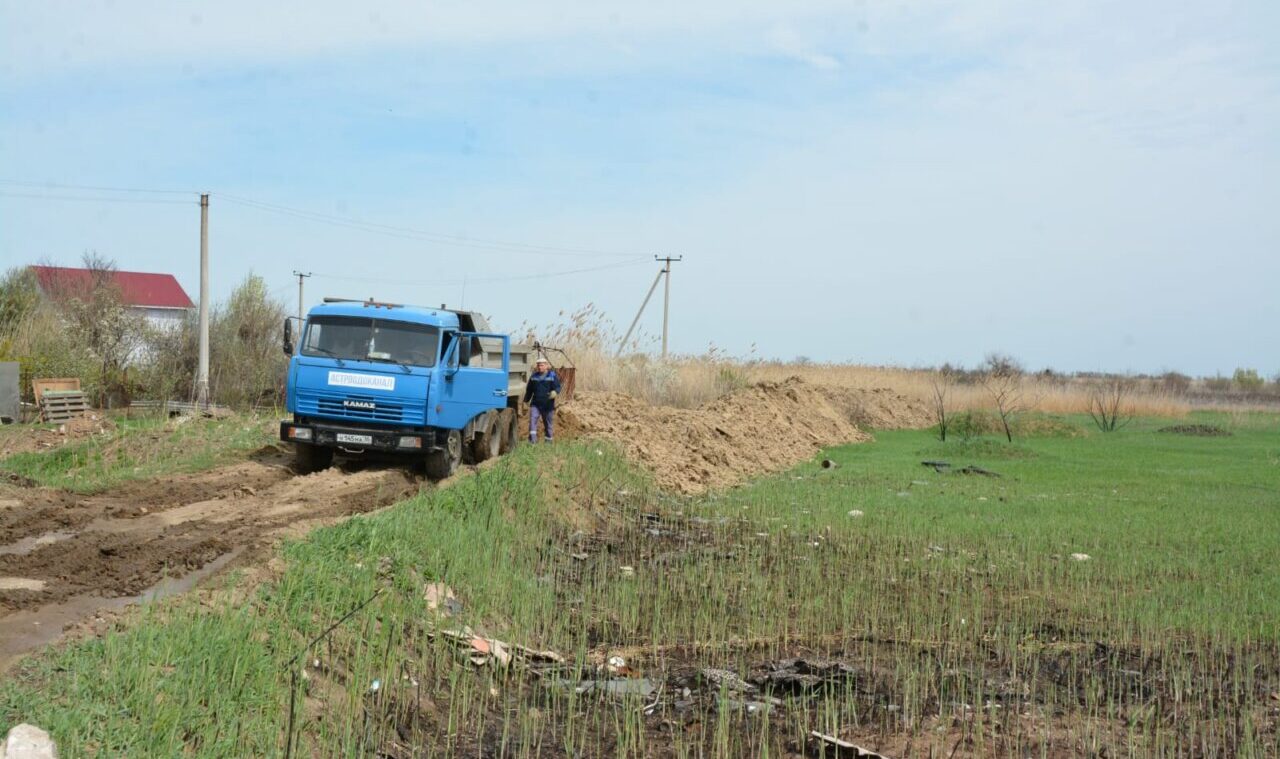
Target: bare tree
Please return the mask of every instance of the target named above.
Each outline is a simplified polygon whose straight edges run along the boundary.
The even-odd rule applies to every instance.
[[[49,283],[52,298],[56,301],[74,341],[86,348],[94,357],[98,366],[97,391],[99,405],[106,405],[108,396],[123,389],[124,370],[134,352],[142,343],[145,333],[145,319],[126,304],[116,282],[114,262],[94,253],[86,253],[83,257],[84,274],[73,270],[59,270]]]
[[[935,421],[938,426],[939,441],[945,442],[949,426],[952,420],[948,409],[956,379],[955,372],[948,366],[944,366],[932,375],[931,379],[932,399],[932,408]]]
[[[1133,381],[1125,377],[1113,377],[1091,383],[1088,402],[1088,413],[1101,431],[1111,432],[1123,427],[1133,419],[1134,409],[1130,400],[1134,387]]]
[[[1012,425],[1018,414],[1025,410],[1027,406],[1021,371],[1016,362],[1006,356],[991,354],[987,360],[987,371],[983,374],[981,382],[994,404],[1008,442],[1012,442]]]

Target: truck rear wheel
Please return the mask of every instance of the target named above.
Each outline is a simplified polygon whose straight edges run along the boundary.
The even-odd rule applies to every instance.
[[[295,469],[301,474],[308,474],[329,468],[332,464],[334,453],[333,449],[302,442],[295,442]]]
[[[485,433],[474,435],[472,443],[472,458],[476,464],[497,457],[501,454],[501,447],[503,431],[500,419],[495,419],[489,430]]]
[[[514,409],[508,408],[502,411],[498,424],[502,430],[501,453],[505,454],[513,451],[520,439],[518,417]]]
[[[425,459],[427,476],[433,480],[444,480],[455,473],[462,459],[462,451],[463,447],[460,430],[450,430],[442,447],[428,452]]]

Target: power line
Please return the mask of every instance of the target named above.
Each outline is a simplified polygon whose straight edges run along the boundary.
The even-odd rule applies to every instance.
[[[646,262],[643,261],[627,261],[618,263],[538,274],[507,276],[503,277],[470,277],[448,280],[440,279],[425,281],[415,281],[395,278],[368,277],[330,274],[318,272],[313,273],[314,277],[339,281],[362,282],[416,286],[436,286],[478,283],[493,283],[547,279],[576,274],[636,266]]]
[[[219,198],[231,203],[269,213],[396,238],[498,252],[580,257],[607,257],[642,260],[646,255],[588,248],[545,245],[462,236],[373,222],[291,207],[226,193],[216,193]],[[65,190],[135,194],[184,194],[199,196],[195,191],[153,188],[124,187],[0,179],[0,185],[57,191]],[[119,203],[183,204],[191,201],[144,198],[126,198],[106,196],[81,196],[0,191],[0,196],[7,197],[50,200]]]
[[[377,223],[274,204],[219,192],[219,197],[230,202],[263,211],[397,238],[432,242],[440,244],[505,252],[519,252],[566,256],[634,258],[638,260],[647,257],[640,254],[624,253],[585,248],[576,248],[474,238]]]
[[[49,182],[36,182],[0,179],[0,183],[5,185],[43,189],[64,189],[132,193],[173,194],[184,194],[199,195],[196,191],[165,189],[126,188],[105,186],[66,184]]]
[[[114,197],[106,196],[70,196],[29,193],[17,193],[0,190],[0,197],[68,201],[143,204],[170,204],[195,205],[195,200],[186,201],[159,199]]]

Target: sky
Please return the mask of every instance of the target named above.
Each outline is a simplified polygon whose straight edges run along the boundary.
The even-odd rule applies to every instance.
[[[47,262],[71,265],[92,249],[127,270],[172,272],[194,298],[199,286],[198,192],[210,192],[211,296],[222,300],[252,270],[291,308],[296,302],[295,270],[310,271],[305,300],[336,296],[473,308],[504,329],[548,325],[589,304],[623,331],[659,270],[654,255],[684,256],[671,273],[671,350],[693,355],[715,348],[734,356],[901,365],[976,364],[992,350],[1012,355],[1032,370],[1229,373],[1237,366],[1280,373],[1280,4],[1265,0],[1016,2],[1012,0],[751,0],[330,2],[0,1],[0,266]],[[661,329],[661,290],[640,321],[650,351]]]

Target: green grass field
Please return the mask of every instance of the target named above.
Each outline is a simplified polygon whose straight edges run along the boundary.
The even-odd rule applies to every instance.
[[[156,416],[117,420],[110,432],[48,450],[19,453],[0,460],[0,471],[10,472],[41,485],[86,493],[102,491],[122,482],[176,473],[208,469],[234,460],[275,440],[275,418],[241,415],[220,419],[168,419]],[[3,434],[23,434],[23,428],[15,426],[3,430]]]
[[[1192,437],[1156,431],[1170,422],[1141,419],[1118,433],[938,442],[926,431],[881,432],[874,443],[827,450],[834,469],[812,463],[709,498],[677,499],[656,492],[609,448],[589,442],[531,449],[381,513],[358,517],[289,545],[278,578],[262,586],[151,605],[110,633],[25,660],[0,687],[0,726],[30,720],[52,731],[67,755],[238,756],[283,754],[294,682],[294,755],[491,755],[786,755],[802,748],[811,729],[839,735],[894,755],[1276,755],[1280,679],[1280,419],[1272,415],[1196,416],[1195,422],[1224,425],[1229,437]],[[502,640],[559,651],[571,665],[555,676],[471,666],[433,630],[466,625]],[[662,688],[654,695],[614,698],[578,693],[561,682],[597,677],[593,666],[613,652]],[[767,686],[779,659],[798,656],[836,661],[813,681]],[[427,607],[423,586],[440,579],[456,590],[463,608],[455,619],[439,620]],[[702,667],[727,669],[763,685],[752,697],[705,684]],[[1001,476],[934,472],[922,459],[980,466]],[[312,649],[306,642],[372,597],[364,607]]]

